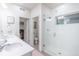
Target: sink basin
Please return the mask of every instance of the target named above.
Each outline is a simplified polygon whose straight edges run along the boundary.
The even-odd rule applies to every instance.
[[[17,50],[23,47],[22,46],[20,43],[13,43],[11,44],[6,44],[3,49],[4,50],[8,52],[9,51]],[[17,49],[17,47],[18,47],[18,48]]]
[[[8,40],[2,39],[0,39],[0,46],[4,45],[7,41]]]

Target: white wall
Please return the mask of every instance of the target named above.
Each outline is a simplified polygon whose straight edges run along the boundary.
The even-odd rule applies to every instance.
[[[30,44],[33,45],[33,18],[38,16],[39,18],[39,31],[40,29],[39,34],[39,39],[40,40],[39,43],[40,41],[39,46],[40,44],[39,48],[40,52],[41,50],[41,45],[42,47],[41,42],[42,36],[42,32],[40,31],[42,31],[41,27],[42,29],[41,25],[42,27],[42,23],[41,19],[42,21],[41,16],[41,4],[38,4],[36,7],[31,10],[31,20],[29,21],[30,23]]]
[[[50,25],[49,21],[51,20],[47,20],[49,16],[50,18],[52,15],[52,9],[48,8],[46,5],[42,5],[42,18],[43,22],[42,27],[43,31],[42,32],[43,37],[42,38],[43,43],[42,44],[46,46],[44,47],[43,45],[43,51],[47,51],[48,48],[49,50],[50,45],[49,47],[50,43],[50,39],[47,37],[50,36],[48,32],[47,34],[47,30],[50,28],[46,28],[51,26]],[[50,26],[48,26],[48,25],[49,25]]]
[[[78,12],[79,10],[79,4],[74,4],[76,3],[72,4],[74,3],[70,4],[64,4],[56,8],[52,9],[52,21],[46,21],[46,26],[45,24],[46,28],[45,27],[46,34],[45,32],[46,36],[45,43],[46,47],[44,49],[45,51],[52,55],[79,55],[79,39],[78,41],[79,37],[78,34],[79,36],[79,27],[78,29],[79,25],[79,24],[70,24],[60,25],[56,25],[55,16],[66,14],[68,14],[74,12]],[[56,32],[56,37],[54,37],[54,35]],[[48,32],[47,30],[48,27]]]
[[[45,21],[43,20],[43,16],[45,16],[45,17],[51,17],[52,16],[52,10],[46,6],[42,4],[39,4],[35,8],[31,10],[31,20],[30,20],[30,35],[31,37],[30,37],[30,42],[33,45],[33,18],[39,16],[39,39],[40,41],[39,42],[40,44],[39,44],[39,50],[42,51],[42,49],[44,50],[44,48],[42,48],[43,47],[43,43],[46,42],[47,40],[44,40],[46,38],[44,36],[45,33],[44,33],[44,30],[45,28],[44,29]],[[46,44],[46,47],[49,43]],[[44,40],[44,41],[43,40]]]
[[[30,12],[27,10],[24,11],[20,10],[21,7],[11,4],[5,4],[9,7],[7,8],[3,8],[0,4],[0,16],[1,14],[0,18],[2,18],[0,20],[2,20],[1,24],[2,22],[2,26],[1,26],[3,31],[6,33],[8,29],[7,28],[7,16],[11,16],[15,17],[15,24],[12,25],[12,29],[14,34],[18,36],[19,36],[19,17],[24,17],[29,18],[30,16]]]

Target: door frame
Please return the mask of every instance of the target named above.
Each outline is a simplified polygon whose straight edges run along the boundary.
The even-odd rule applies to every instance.
[[[21,21],[21,19],[24,19],[24,21],[25,23],[24,23],[24,28],[26,23],[26,30],[24,29],[24,40],[25,42],[29,43],[29,18],[25,18],[25,17],[20,17],[20,21]],[[19,29],[20,29],[20,26],[19,26]],[[19,23],[20,24],[20,22]],[[25,31],[27,31],[25,32]],[[25,36],[25,35],[27,35]],[[26,32],[27,32],[27,33]]]
[[[40,28],[39,16],[36,16],[32,18],[33,22],[33,34],[34,32],[34,21],[35,19],[34,18],[38,17],[38,38],[39,40],[38,49],[40,52],[40,46],[41,48],[40,43],[41,43],[40,40],[40,35],[39,34],[40,30],[39,26]],[[33,35],[33,47],[34,45],[34,33]]]

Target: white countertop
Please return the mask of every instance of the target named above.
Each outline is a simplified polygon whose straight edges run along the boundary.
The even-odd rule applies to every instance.
[[[13,35],[10,35],[8,39],[7,37],[7,43],[6,44],[10,43],[8,44],[16,43],[20,43],[20,45],[18,46],[12,47],[9,49],[5,50],[5,48],[0,52],[0,56],[21,56],[32,51],[33,51],[34,48],[33,48],[29,45],[17,37]]]

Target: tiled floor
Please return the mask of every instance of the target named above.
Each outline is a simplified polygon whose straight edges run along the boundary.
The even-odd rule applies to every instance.
[[[38,50],[34,50],[32,53],[32,56],[50,56],[44,52],[39,52]]]
[[[50,56],[48,54],[44,52],[40,52],[38,48],[39,48],[39,47],[38,43],[37,45],[32,46],[36,49],[32,52],[32,56]]]
[[[45,56],[43,54],[36,50],[35,49],[32,53],[32,56]]]

